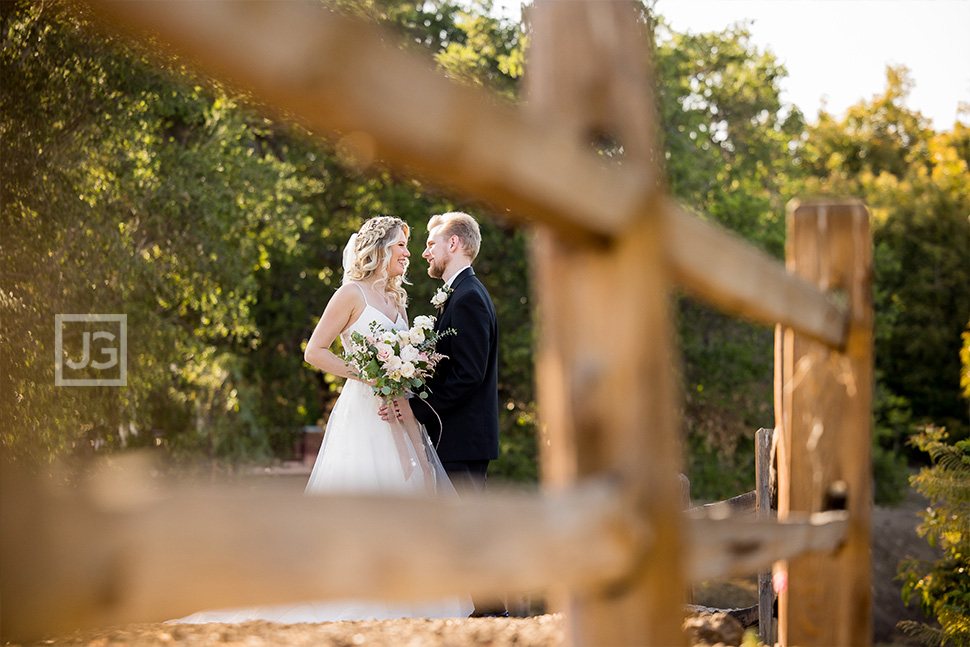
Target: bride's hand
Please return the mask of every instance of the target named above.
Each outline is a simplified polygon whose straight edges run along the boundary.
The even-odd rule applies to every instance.
[[[348,378],[354,380],[359,381],[371,387],[376,386],[377,382],[376,378],[374,379],[364,379],[360,376],[353,373]]]
[[[408,423],[415,420],[409,404],[406,397],[397,397],[389,403],[383,403],[379,410],[379,415],[383,420],[388,421],[394,418],[404,423]]]
[[[345,360],[344,365],[348,372],[348,379],[359,381],[370,386],[376,386],[376,378],[370,380],[364,379],[362,373],[357,370],[349,361]]]
[[[389,420],[388,403],[384,402],[379,409],[378,413],[382,420],[387,421]]]
[[[398,400],[391,400],[389,403],[386,399],[381,405],[381,408],[377,410],[377,413],[384,422],[390,422],[392,418],[399,420],[402,418],[396,406]]]

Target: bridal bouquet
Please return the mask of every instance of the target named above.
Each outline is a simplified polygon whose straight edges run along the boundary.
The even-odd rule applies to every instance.
[[[438,332],[434,332],[435,317],[417,316],[409,329],[400,331],[386,330],[376,322],[370,323],[371,335],[352,332],[350,348],[346,349],[345,358],[353,374],[362,381],[373,382],[372,388],[376,394],[387,401],[406,393],[412,393],[421,398],[428,398],[427,379],[431,377],[438,362],[446,357],[436,352],[435,347],[439,339],[455,333],[454,329]]]

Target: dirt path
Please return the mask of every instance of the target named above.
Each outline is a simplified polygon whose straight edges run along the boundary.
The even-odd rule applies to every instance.
[[[872,519],[872,571],[874,638],[874,645],[919,645],[916,641],[897,630],[894,625],[901,620],[927,621],[914,600],[909,606],[903,604],[901,593],[901,583],[895,580],[898,563],[903,559],[911,558],[934,560],[939,557],[939,552],[917,535],[915,528],[921,522],[918,514],[928,506],[927,500],[911,489],[906,499],[900,506],[892,508],[878,506],[874,508]]]
[[[282,625],[265,622],[252,622],[235,625],[188,625],[144,624],[113,628],[37,643],[35,647],[55,645],[59,647],[267,647],[274,646],[351,647],[472,647],[557,647],[565,642],[560,616],[546,615],[527,619],[497,619],[493,618],[432,620],[420,619]]]

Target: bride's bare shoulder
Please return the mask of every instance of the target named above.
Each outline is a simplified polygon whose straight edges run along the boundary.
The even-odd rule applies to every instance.
[[[334,294],[334,296],[343,295],[343,298],[348,298],[348,295],[352,295],[362,302],[363,300],[363,288],[359,282],[355,281],[349,281],[344,283],[338,288]]]
[[[359,285],[354,282],[349,282],[342,285],[335,291],[328,304],[328,308],[352,311],[357,312],[363,309],[366,304],[362,291]]]

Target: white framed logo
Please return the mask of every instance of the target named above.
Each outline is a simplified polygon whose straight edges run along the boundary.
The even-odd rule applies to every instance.
[[[55,386],[127,386],[127,314],[56,314],[55,319]]]

